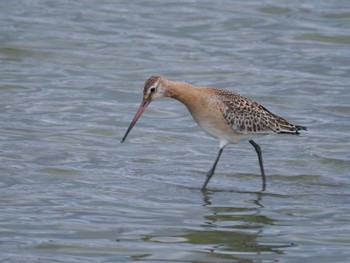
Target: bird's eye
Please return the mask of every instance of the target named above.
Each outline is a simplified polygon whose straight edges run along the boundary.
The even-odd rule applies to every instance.
[[[155,87],[152,87],[150,90],[151,93],[155,92],[156,88],[155,90]]]

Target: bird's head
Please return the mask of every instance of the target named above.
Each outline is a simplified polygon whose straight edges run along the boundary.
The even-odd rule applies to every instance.
[[[152,101],[155,99],[164,97],[165,91],[165,85],[164,80],[162,77],[158,76],[153,76],[149,78],[145,83],[143,91],[143,101]]]
[[[155,99],[165,97],[166,89],[165,85],[164,80],[162,77],[158,76],[151,76],[145,83],[143,91],[143,99],[130,125],[121,142],[125,142],[124,141],[131,130],[141,116],[144,111],[151,102]]]

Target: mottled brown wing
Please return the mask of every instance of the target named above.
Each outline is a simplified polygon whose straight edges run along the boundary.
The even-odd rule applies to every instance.
[[[268,132],[282,133],[299,134],[298,130],[302,129],[303,127],[290,124],[287,120],[272,113],[262,106],[252,100],[240,95],[236,93],[229,93],[224,96],[223,100],[225,107],[223,114],[226,121],[236,132],[244,134],[259,133],[270,133]]]

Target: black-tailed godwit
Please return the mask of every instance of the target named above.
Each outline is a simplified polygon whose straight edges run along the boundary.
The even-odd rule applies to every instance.
[[[219,150],[214,163],[208,173],[202,188],[204,190],[214,173],[218,162],[225,146],[250,137],[258,133],[262,134],[273,133],[298,135],[300,130],[306,130],[306,127],[298,125],[293,125],[283,118],[272,113],[265,108],[254,101],[235,92],[209,87],[199,87],[187,83],[171,81],[159,76],[152,76],[146,81],[143,91],[143,100],[121,142],[123,142],[135,124],[149,104],[155,99],[165,97],[177,99],[185,105],[198,125],[208,134],[220,140]],[[266,178],[263,165],[262,154],[260,146],[252,140],[248,140],[254,148],[258,156],[264,190],[266,185]]]

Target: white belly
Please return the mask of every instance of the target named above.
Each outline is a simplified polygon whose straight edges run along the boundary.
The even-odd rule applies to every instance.
[[[249,137],[249,135],[245,134],[236,133],[230,126],[223,122],[215,121],[210,121],[202,120],[200,121],[195,119],[201,129],[211,136],[216,138],[220,140],[220,143],[225,145],[230,143],[234,143],[245,139]]]

